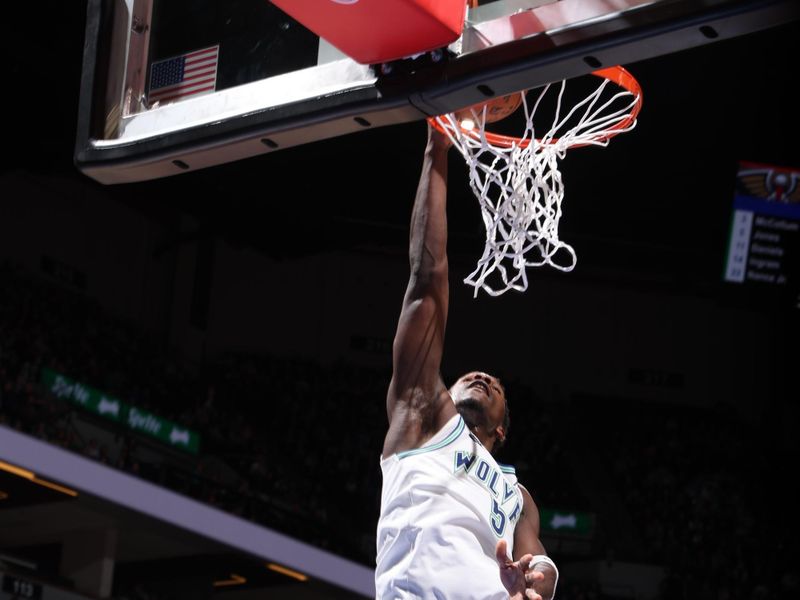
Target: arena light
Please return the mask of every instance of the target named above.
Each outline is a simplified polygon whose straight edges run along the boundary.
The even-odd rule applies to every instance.
[[[459,122],[462,128],[466,131],[472,131],[475,127],[475,123],[473,119],[469,118],[465,118]]]
[[[0,461],[0,469],[9,473],[28,479],[33,479],[35,476],[33,472],[23,469],[2,461]]]
[[[4,500],[8,498],[8,493],[4,492],[5,491],[0,490],[0,501]]]
[[[267,563],[267,568],[271,570],[284,575],[303,582],[308,580],[308,576],[302,573],[274,563]]]
[[[24,568],[29,570],[34,571],[38,569],[38,564],[34,562],[14,556],[7,554],[0,553],[0,562],[10,563]]]
[[[2,461],[0,461],[0,470],[2,470],[30,481],[36,484],[73,497],[78,497],[78,492],[74,490],[37,477],[33,472]]]
[[[78,497],[78,492],[67,487],[63,486],[44,480],[35,477],[31,479],[32,482],[42,486],[72,497]]]
[[[231,573],[230,579],[216,581],[212,583],[214,587],[223,587],[241,585],[246,583],[247,579],[235,573]]]

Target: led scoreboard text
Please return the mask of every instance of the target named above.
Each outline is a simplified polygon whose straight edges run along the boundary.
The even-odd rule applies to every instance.
[[[724,279],[732,283],[782,287],[790,295],[795,306],[800,307],[800,277],[798,273],[800,244],[800,170],[796,170],[750,163],[741,163],[737,176],[732,223]]]

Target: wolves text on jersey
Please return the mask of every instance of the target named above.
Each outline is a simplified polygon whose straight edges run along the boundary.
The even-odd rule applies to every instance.
[[[509,483],[500,470],[475,454],[458,449],[454,454],[454,475],[458,475],[460,471],[479,483],[492,495],[492,504],[489,519],[492,529],[497,537],[502,537],[507,526],[516,522],[521,514],[521,503],[519,494],[515,485]],[[514,502],[509,503],[513,498]]]

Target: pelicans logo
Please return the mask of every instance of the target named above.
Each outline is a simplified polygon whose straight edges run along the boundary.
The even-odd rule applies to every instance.
[[[784,203],[800,203],[800,172],[763,165],[742,164],[737,177],[737,190],[740,194],[772,201]]]

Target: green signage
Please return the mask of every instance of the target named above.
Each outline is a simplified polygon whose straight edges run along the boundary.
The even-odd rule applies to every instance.
[[[563,534],[575,536],[588,537],[593,534],[594,526],[594,514],[571,511],[563,511],[548,509],[540,509],[540,517],[541,531],[561,535]]]
[[[41,383],[56,396],[69,401],[104,418],[120,423],[134,431],[148,435],[157,439],[168,445],[197,454],[199,447],[199,434],[149,412],[127,404],[79,382],[74,381],[47,368],[42,370]]]

